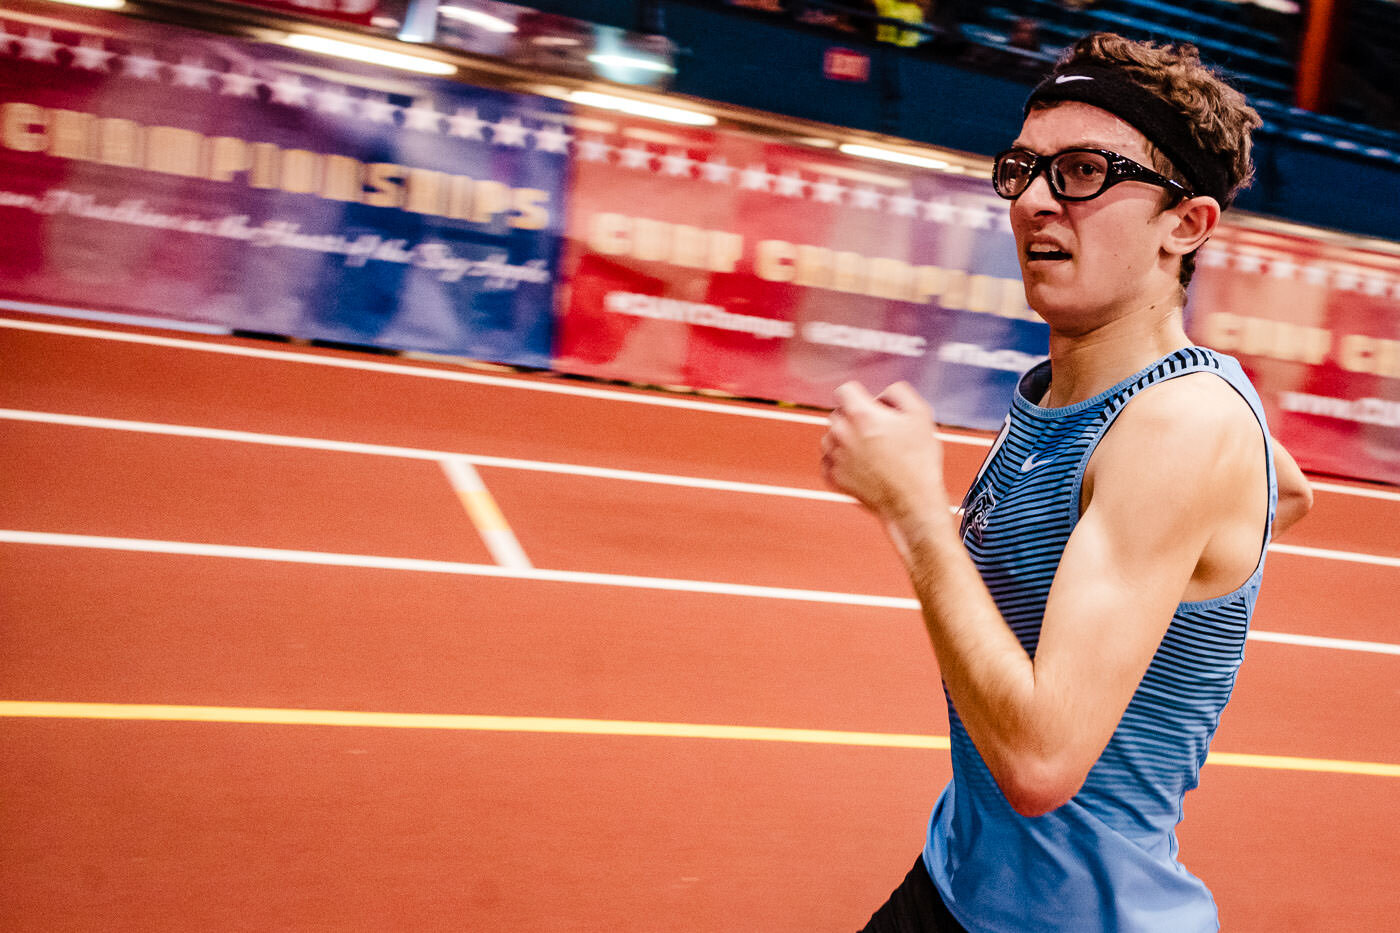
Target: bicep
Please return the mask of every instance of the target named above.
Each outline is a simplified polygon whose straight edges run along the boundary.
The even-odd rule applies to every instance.
[[[1203,545],[1198,536],[1173,532],[1165,523],[1129,510],[1114,511],[1100,498],[1085,512],[1068,543],[1049,594],[1034,666],[1036,688],[1057,699],[1067,754],[1074,760],[1074,769],[1086,772],[1107,744],[1163,638]]]
[[[1058,708],[1060,735],[1076,768],[1086,772],[1106,745],[1153,658],[1216,528],[1211,519],[1221,493],[1219,449],[1195,424],[1189,427],[1192,443],[1183,445],[1181,436],[1152,417],[1120,423],[1104,439],[1090,464],[1095,476],[1093,493],[1068,541],[1049,593],[1034,665],[1036,685]]]

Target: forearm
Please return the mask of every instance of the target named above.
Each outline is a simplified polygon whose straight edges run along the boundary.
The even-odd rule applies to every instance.
[[[945,686],[963,724],[995,778],[1010,799],[1026,784],[1029,775],[1042,770],[1042,751],[1053,744],[1037,707],[1034,665],[1001,614],[958,537],[951,517],[944,514],[920,515],[889,523],[921,605],[925,623]]]

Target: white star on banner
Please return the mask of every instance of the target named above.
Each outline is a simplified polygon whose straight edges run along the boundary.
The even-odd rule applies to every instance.
[[[1318,265],[1311,265],[1304,268],[1302,273],[1304,282],[1309,285],[1318,286],[1325,286],[1329,277],[1329,271],[1326,266]]]
[[[919,202],[917,198],[908,194],[890,195],[888,202],[890,212],[899,216],[915,216]]]
[[[21,57],[27,59],[40,62],[46,61],[56,63],[55,53],[61,44],[52,40],[50,31],[46,29],[30,29],[26,36],[18,40],[21,47]]]
[[[769,187],[775,176],[768,172],[766,166],[759,164],[752,164],[740,172],[740,187],[745,190],[770,191]]]
[[[672,177],[689,177],[695,162],[689,158],[685,152],[680,150],[672,150],[660,158],[663,174]]]
[[[448,130],[449,135],[459,138],[486,141],[482,131],[486,125],[486,121],[480,118],[476,108],[458,108],[455,114],[447,116]]]
[[[274,82],[269,85],[272,92],[272,101],[290,106],[305,107],[313,90],[303,84],[295,75],[282,75]]]
[[[584,161],[606,163],[610,153],[615,149],[601,137],[587,139],[580,139],[578,144],[579,158]]]
[[[373,95],[361,101],[362,116],[370,121],[375,123],[392,124],[394,120],[394,116],[401,108],[391,103],[385,95]]]
[[[946,201],[930,201],[922,203],[926,220],[944,224],[952,223],[955,216],[956,208],[950,203]]]
[[[993,215],[984,206],[963,207],[960,212],[963,219],[963,225],[973,229],[990,229]]]
[[[493,144],[521,148],[526,147],[528,137],[532,132],[516,117],[505,118],[493,125]]]
[[[651,169],[652,154],[643,145],[629,145],[619,150],[619,163],[621,167],[632,169]]]
[[[1263,266],[1263,257],[1253,254],[1247,254],[1241,253],[1236,256],[1235,261],[1235,267],[1237,271],[1249,274],[1257,274],[1262,272]]]
[[[1360,276],[1351,271],[1339,271],[1335,276],[1333,282],[1333,288],[1337,290],[1346,291],[1353,291],[1357,290],[1360,284],[1361,280]]]
[[[344,88],[336,86],[328,86],[314,94],[317,110],[322,113],[336,115],[352,115],[356,99],[345,92]]]
[[[430,101],[422,100],[415,100],[409,108],[404,111],[404,125],[406,129],[435,133],[439,133],[443,115],[436,110]]]
[[[185,57],[180,64],[171,66],[173,78],[173,83],[177,86],[208,90],[210,79],[214,76],[215,72],[205,66],[203,62],[190,57]]]
[[[854,207],[865,209],[878,209],[885,196],[869,186],[861,186],[852,191],[852,203]]]
[[[84,70],[110,72],[109,64],[115,53],[105,50],[100,39],[93,37],[85,37],[80,45],[71,49],[74,59],[74,65]],[[3,43],[3,37],[0,37],[0,43]]]
[[[1363,288],[1364,295],[1378,297],[1383,297],[1387,290],[1387,285],[1385,279],[1378,277],[1368,277],[1365,281]]]
[[[799,171],[786,171],[775,177],[774,193],[780,196],[789,197],[802,197],[809,183],[804,180]]]
[[[1229,255],[1225,250],[1217,248],[1202,249],[1198,255],[1198,265],[1205,268],[1228,268]]]
[[[714,183],[727,184],[732,183],[732,177],[736,169],[728,164],[724,157],[700,163],[701,172],[705,181]]]
[[[812,185],[814,200],[824,203],[840,204],[842,196],[846,191],[845,187],[833,178],[827,177]]]
[[[1293,279],[1298,270],[1298,266],[1290,260],[1281,256],[1271,262],[1269,268],[1269,275],[1272,278],[1283,279]]]
[[[1400,300],[1400,280],[1398,280],[1392,288],[1390,297],[1396,300]]]
[[[258,79],[251,74],[239,72],[228,72],[218,76],[221,83],[220,94],[236,97],[257,97]]]
[[[125,73],[131,77],[144,80],[158,80],[160,70],[165,63],[149,55],[130,54],[124,57],[123,62],[125,69]]]
[[[536,150],[562,154],[567,154],[569,144],[572,140],[571,135],[560,125],[555,124],[545,126],[535,132]]]

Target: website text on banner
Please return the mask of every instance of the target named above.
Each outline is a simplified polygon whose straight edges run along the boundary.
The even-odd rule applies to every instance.
[[[444,352],[537,367],[549,366],[554,278],[563,220],[568,138],[559,103],[351,64],[329,71],[329,60],[286,49],[94,13],[52,29],[7,8],[0,19],[0,228],[6,231],[0,258],[0,292],[24,300],[126,311],[300,337]]]
[[[1226,225],[1202,253],[1192,288],[1189,328],[1194,340],[1237,355],[1259,388],[1272,429],[1305,468],[1319,472],[1400,484],[1400,256],[1345,248],[1310,239]]]
[[[876,386],[906,378],[933,400],[944,422],[988,429],[1000,423],[1017,376],[1045,353],[1046,328],[1026,307],[1005,207],[984,180],[853,158],[830,151],[792,147],[735,132],[665,128],[620,120],[577,138],[563,279],[569,283],[556,327],[556,368],[602,377],[723,390],[734,394],[828,406],[835,386],[854,377]]]

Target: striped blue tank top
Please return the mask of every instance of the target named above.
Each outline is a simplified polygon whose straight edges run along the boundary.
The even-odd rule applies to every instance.
[[[1232,691],[1263,570],[1263,541],[1258,564],[1246,584],[1221,598],[1179,604],[1161,644],[1112,737],[1077,794],[1068,803],[1038,818],[1022,817],[1009,806],[949,702],[953,778],[933,809],[924,855],[925,865],[952,913],[972,933],[1111,933],[1194,933],[1219,929],[1215,904],[1207,888],[1177,861],[1176,827],[1185,793],[1195,786],[1220,714]],[[1131,400],[1149,387],[1187,373],[1212,372],[1226,380],[1251,406],[1267,439],[1266,421],[1257,395],[1234,358],[1191,346],[1175,352],[1096,397],[1068,407],[1050,409],[1037,406],[1049,385],[1049,363],[1042,363],[1021,378],[1006,425],[963,502],[962,539],[1001,612],[1027,652],[1034,658],[1047,595],[1064,547],[1077,522],[1082,478],[1098,442]],[[1272,458],[1268,455],[1269,523],[1272,527],[1277,494]]]

